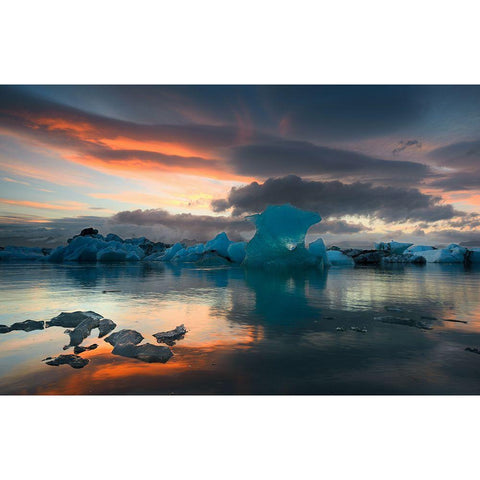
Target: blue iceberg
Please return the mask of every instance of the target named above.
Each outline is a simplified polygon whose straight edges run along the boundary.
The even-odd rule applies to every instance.
[[[248,267],[259,267],[263,268],[276,267],[320,267],[324,264],[322,258],[312,254],[305,248],[305,237],[308,230],[311,226],[321,221],[319,213],[301,210],[288,204],[267,207],[263,213],[250,216],[246,218],[256,225],[256,232],[254,236],[246,246],[246,255],[242,264]]]

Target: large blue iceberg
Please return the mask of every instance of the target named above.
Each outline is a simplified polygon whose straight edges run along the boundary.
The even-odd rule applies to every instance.
[[[308,230],[311,226],[321,221],[321,217],[318,213],[302,210],[288,204],[284,205],[267,207],[263,213],[246,217],[256,225],[256,232],[254,236],[246,246],[246,255],[242,265],[249,267],[259,267],[263,268],[276,267],[311,267],[323,265],[323,256],[315,255],[305,248],[305,237]]]

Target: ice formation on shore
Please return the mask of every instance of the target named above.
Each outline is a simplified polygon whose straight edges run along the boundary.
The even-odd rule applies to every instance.
[[[249,242],[232,242],[224,231],[209,241],[189,246],[179,242],[171,245],[160,242],[152,242],[144,237],[124,239],[115,234],[101,235],[94,227],[86,228],[79,234],[68,240],[67,245],[51,249],[35,247],[0,247],[0,261],[46,261],[54,263],[66,263],[73,262],[86,263],[151,262],[161,261],[176,264],[193,264],[199,266],[243,265],[249,267],[316,267],[389,264],[453,263],[480,264],[480,247],[467,248],[456,244],[451,244],[444,248],[393,241],[375,243],[373,249],[340,248],[333,246],[327,249],[322,239],[318,238],[305,247],[305,236],[311,226],[321,221],[321,217],[317,213],[305,211],[287,204],[267,207],[264,212],[246,218],[256,225],[256,233]]]

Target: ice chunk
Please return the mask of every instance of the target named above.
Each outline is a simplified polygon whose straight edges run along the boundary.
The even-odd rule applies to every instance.
[[[434,247],[430,246],[422,245],[411,245],[411,246],[407,248],[404,252],[405,253],[416,253],[425,251],[434,250]]]
[[[397,242],[393,240],[389,242],[382,242],[374,244],[376,250],[383,251],[387,253],[394,254],[401,254],[409,247],[413,245],[412,243],[405,243]]]
[[[174,256],[171,261],[179,263],[189,263],[198,261],[202,256],[205,250],[205,246],[202,244],[197,244],[187,248],[183,248],[177,252]]]
[[[232,262],[240,264],[244,260],[246,253],[246,247],[247,243],[245,242],[233,242],[229,245],[228,250],[228,256]]]
[[[45,251],[44,249],[37,247],[22,247],[8,246],[0,252],[0,261],[34,261],[46,258]]]
[[[99,251],[96,256],[96,260],[101,263],[112,263],[121,262],[125,261],[127,253],[124,249],[118,249],[114,246],[107,246],[107,247]]]
[[[468,251],[467,248],[461,246],[456,244],[449,244],[446,248],[433,250],[423,251],[419,253],[428,263],[463,263],[472,255],[467,255]]]
[[[470,249],[469,260],[472,263],[480,263],[480,247],[474,247]]]
[[[324,267],[325,266],[329,266],[330,264],[327,254],[326,249],[324,242],[322,238],[319,238],[313,242],[312,241],[309,245],[309,252],[313,255],[322,259]]]
[[[228,238],[227,233],[223,232],[216,236],[216,237],[205,244],[205,252],[215,252],[224,257],[228,257],[228,248],[232,242]]]
[[[179,243],[176,243],[171,247],[165,250],[165,252],[161,259],[164,261],[170,261],[175,255],[178,252],[184,248],[183,244]]]
[[[354,265],[354,260],[350,257],[338,250],[329,250],[325,253],[327,254],[327,258],[330,264],[334,266],[345,265]]]
[[[320,215],[314,212],[304,211],[290,205],[268,206],[263,213],[246,217],[256,225],[256,233],[246,246],[246,254],[243,264],[249,267],[298,267],[317,266],[321,264],[321,259],[311,254],[305,247],[305,235],[311,226],[321,221]]]

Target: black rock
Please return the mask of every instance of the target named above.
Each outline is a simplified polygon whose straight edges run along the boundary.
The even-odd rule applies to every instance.
[[[363,329],[355,326],[351,326],[350,329],[351,331],[355,331],[361,333],[367,333],[367,329],[364,327]]]
[[[71,366],[73,368],[77,369],[82,368],[89,363],[89,360],[81,357],[77,355],[71,354],[64,355],[62,354],[51,360],[46,361],[46,364],[52,366],[57,366],[66,364]]]
[[[67,328],[75,328],[83,321],[90,318],[96,318],[99,320],[103,318],[103,317],[95,312],[91,311],[77,311],[73,312],[62,312],[57,316],[46,322],[46,327],[59,326]]]
[[[72,346],[76,346],[81,344],[85,338],[89,336],[93,328],[97,328],[99,325],[99,319],[97,318],[88,317],[80,322],[73,330],[68,330],[64,331],[70,336],[70,343],[63,348],[66,349]]]
[[[468,351],[473,353],[480,354],[480,349],[472,347],[467,347],[466,346],[465,351]]]
[[[98,230],[91,227],[89,227],[84,229],[80,232],[80,236],[89,236],[98,234]]]
[[[469,323],[467,321],[452,319],[442,319],[443,322],[448,322],[461,323],[465,324]]]
[[[44,330],[44,323],[45,322],[41,321],[26,320],[22,322],[17,322],[9,326],[4,325],[0,325],[0,334],[9,332],[14,331],[22,331],[29,332],[35,330]]]
[[[105,338],[106,342],[114,346],[125,344],[131,344],[135,345],[141,342],[144,338],[138,331],[128,329],[124,329],[116,332]]]
[[[43,321],[24,320],[26,321],[20,322],[15,323],[9,327],[11,331],[16,330],[20,330],[28,332],[35,330],[43,330],[44,328],[44,321]]]
[[[173,346],[177,340],[183,339],[187,331],[183,324],[178,326],[174,329],[169,331],[161,332],[152,335],[156,338],[158,343],[164,343],[168,345]]]
[[[87,347],[81,346],[78,345],[74,347],[74,354],[79,354],[84,352],[87,351],[96,349],[98,346],[97,344],[93,344]]]
[[[401,317],[385,316],[374,317],[374,320],[380,321],[383,323],[399,325],[413,327],[424,330],[430,330],[433,328],[423,322],[420,322],[413,319]]]
[[[362,265],[372,265],[381,263],[381,261],[383,257],[378,251],[367,251],[369,252],[362,253],[353,257],[355,264]]]
[[[110,332],[115,329],[117,325],[111,320],[109,319],[103,318],[99,321],[98,330],[99,328],[99,333],[98,338],[102,338],[103,337]]]
[[[113,354],[130,358],[134,358],[149,363],[165,363],[174,355],[168,347],[149,344],[149,343],[141,345],[135,345],[132,343],[124,344],[117,344],[112,351]]]

